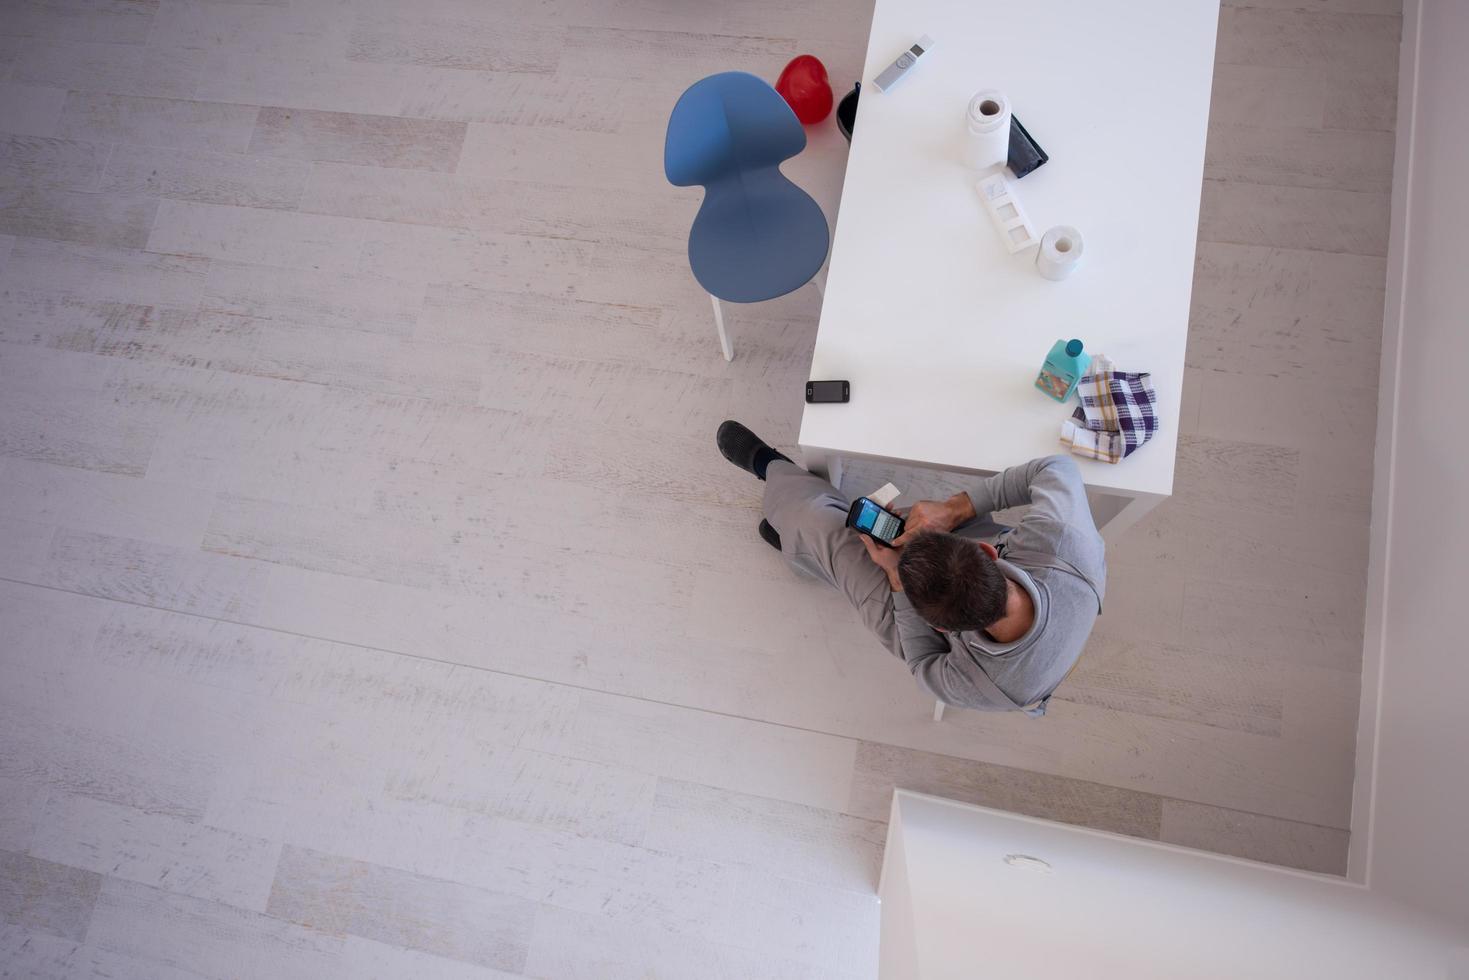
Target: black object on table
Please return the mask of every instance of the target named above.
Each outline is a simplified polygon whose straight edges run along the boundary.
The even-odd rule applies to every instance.
[[[1017,179],[1022,178],[1048,161],[1050,156],[1036,142],[1017,117],[1012,115],[1008,153],[1008,166]]]
[[[860,94],[860,82],[858,82],[850,92],[842,98],[837,107],[836,114],[837,127],[843,136],[850,142],[854,128],[858,101]]]

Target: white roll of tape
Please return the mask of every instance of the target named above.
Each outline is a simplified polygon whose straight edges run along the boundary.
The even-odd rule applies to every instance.
[[[1080,262],[1083,254],[1083,241],[1079,232],[1071,226],[1057,226],[1048,230],[1042,237],[1036,260],[1037,270],[1047,280],[1059,281],[1069,276]]]

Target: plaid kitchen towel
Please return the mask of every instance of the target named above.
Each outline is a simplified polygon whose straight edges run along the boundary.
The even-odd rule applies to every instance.
[[[1158,429],[1155,394],[1149,373],[1127,373],[1116,371],[1108,359],[1099,355],[1092,360],[1091,371],[1077,386],[1080,405],[1061,427],[1061,442],[1075,455],[1111,463],[1118,463],[1148,441]]]

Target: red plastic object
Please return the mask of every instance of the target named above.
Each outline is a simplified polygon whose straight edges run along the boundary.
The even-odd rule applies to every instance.
[[[774,87],[791,107],[800,121],[807,126],[821,121],[831,112],[834,100],[826,69],[820,60],[811,55],[804,54],[796,57],[783,69]]]

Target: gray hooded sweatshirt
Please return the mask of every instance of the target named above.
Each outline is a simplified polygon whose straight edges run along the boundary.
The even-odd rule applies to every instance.
[[[980,481],[968,494],[979,519],[954,533],[984,526],[991,512],[1028,504],[1032,508],[1018,525],[998,538],[1001,571],[1030,595],[1035,607],[1035,621],[1025,635],[1012,643],[997,643],[982,630],[950,634],[937,631],[922,619],[902,592],[892,596],[903,658],[920,683],[945,703],[983,710],[1007,710],[1039,704],[1031,713],[1043,713],[1045,701],[1077,661],[1099,613],[1105,588],[1104,543],[1094,524],[1078,467],[1070,456],[1054,455],[1017,466]],[[1009,700],[997,697],[985,677]]]

